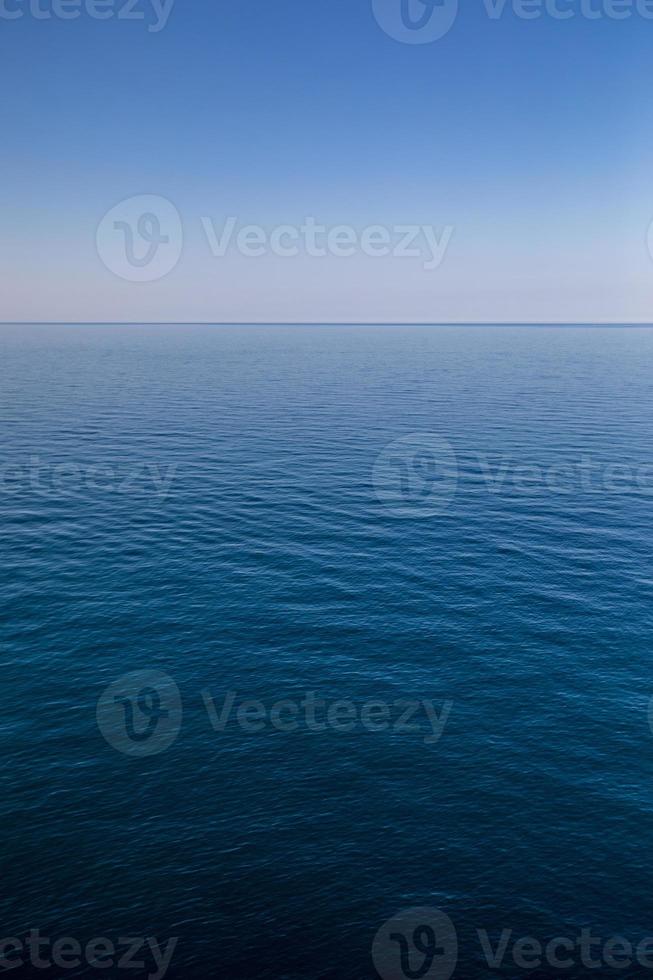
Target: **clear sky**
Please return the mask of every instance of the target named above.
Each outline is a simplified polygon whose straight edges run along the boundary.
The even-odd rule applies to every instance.
[[[163,14],[152,0],[129,0],[132,16],[122,0],[66,0],[57,12],[80,15],[73,20],[56,16],[58,0],[0,0],[2,208],[0,320],[151,321],[653,321],[653,265],[646,238],[653,215],[653,22],[625,0],[557,0],[572,16],[562,21],[543,8],[535,19],[524,19],[512,0],[493,18],[491,0],[465,0],[447,32],[434,41],[402,22],[401,0],[178,0]],[[414,236],[412,257],[397,253],[410,225],[431,229]],[[430,13],[420,0],[404,0],[414,25]],[[320,245],[307,239],[306,218],[326,228]],[[431,16],[454,18],[453,0],[446,0]],[[219,239],[229,217],[234,231],[220,256]],[[245,238],[248,224],[261,229]],[[438,28],[434,18],[421,31]]]

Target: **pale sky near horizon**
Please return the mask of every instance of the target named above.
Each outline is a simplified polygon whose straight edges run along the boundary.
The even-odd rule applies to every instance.
[[[653,217],[653,135],[651,97],[653,69],[653,4],[606,0],[559,0],[528,20],[515,2],[468,2],[456,13],[453,0],[429,12],[421,0],[239,0],[175,0],[134,0],[130,20],[123,0],[0,0],[3,156],[0,321],[281,321],[286,322],[653,321],[653,260],[646,240]],[[573,12],[567,20],[554,17],[555,9]]]

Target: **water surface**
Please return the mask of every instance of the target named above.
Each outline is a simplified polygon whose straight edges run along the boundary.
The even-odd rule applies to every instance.
[[[23,936],[32,927],[51,937],[179,936],[168,977],[355,980],[376,976],[369,951],[378,928],[399,910],[424,905],[444,910],[459,930],[459,977],[524,976],[511,962],[494,973],[483,962],[476,929],[539,937],[622,934],[634,943],[653,933],[648,849],[653,832],[653,738],[648,724],[653,620],[653,330],[572,328],[12,326],[0,328],[2,669],[2,936]],[[418,731],[352,729],[246,730],[232,718],[221,732],[212,728],[201,692],[220,705],[227,694],[270,707],[281,700],[387,704],[424,698],[449,715],[437,742],[423,712]],[[110,684],[135,671],[161,671],[176,684],[184,711],[180,731],[165,750],[131,757],[107,741],[96,724],[96,703]],[[433,438],[450,447],[456,467],[453,487],[439,468]],[[55,975],[96,976],[98,971],[82,965]],[[386,446],[405,437],[412,439],[409,455]],[[398,483],[402,458],[408,470],[404,495]]]

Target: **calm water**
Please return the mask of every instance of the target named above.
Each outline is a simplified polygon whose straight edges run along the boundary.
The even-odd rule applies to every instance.
[[[509,950],[519,936],[576,938],[585,926],[604,941],[619,933],[635,944],[653,934],[649,846],[653,835],[653,742],[647,708],[653,689],[653,329],[359,327],[0,327],[0,401],[2,412],[1,575],[2,937],[24,937],[31,927],[52,938],[180,937],[166,976],[331,980],[373,978],[372,941],[384,922],[405,908],[424,906],[445,911],[459,933],[458,978],[552,976],[556,971],[519,969]],[[39,976],[145,976],[156,971],[148,956],[140,971],[82,964]],[[494,945],[503,928],[514,930],[501,968],[488,967],[477,930],[487,930]],[[390,939],[384,980],[401,977]],[[420,702],[407,731],[397,702]],[[436,959],[427,980],[448,978],[447,962]],[[222,725],[223,704],[230,691],[234,709]],[[588,976],[576,964],[557,976]],[[634,968],[599,975],[637,976]]]

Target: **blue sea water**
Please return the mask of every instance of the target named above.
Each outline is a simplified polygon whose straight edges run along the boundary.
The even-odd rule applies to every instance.
[[[378,976],[371,950],[378,930],[400,911],[425,906],[447,914],[459,936],[455,977],[633,976],[653,973],[643,966],[592,969],[577,960],[568,969],[519,968],[510,950],[515,939],[619,935],[635,945],[653,934],[649,845],[653,836],[653,741],[647,708],[653,692],[653,328],[413,327],[7,326],[0,328],[0,497],[2,821],[1,937],[24,937],[31,928],[50,938],[179,937],[166,976],[309,980],[362,980]],[[155,972],[82,964],[39,976],[148,976]],[[487,965],[478,931],[486,930],[495,946],[504,928],[513,931],[501,966]],[[380,968],[384,980],[404,977],[391,945]],[[406,703],[426,701],[442,728],[420,707],[409,726],[399,724]],[[227,696],[234,705],[225,725],[212,726],[208,703],[219,713]],[[450,962],[420,973],[414,975],[447,980]],[[16,978],[34,970],[24,957]]]

